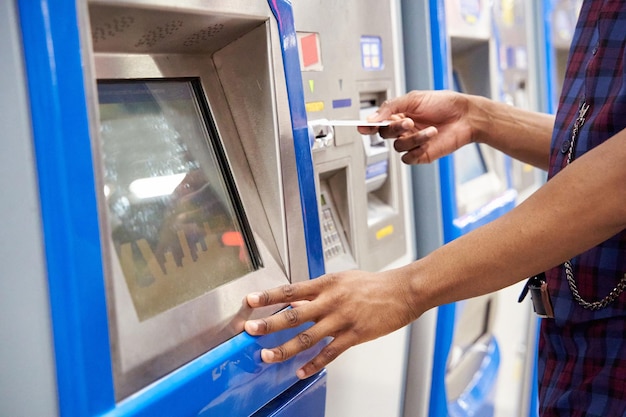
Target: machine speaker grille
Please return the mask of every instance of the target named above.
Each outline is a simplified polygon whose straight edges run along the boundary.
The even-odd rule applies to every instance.
[[[114,18],[106,22],[104,22],[96,26],[92,30],[92,36],[94,44],[105,41],[125,32],[128,29],[135,23],[135,17],[128,15],[122,15]]]
[[[224,25],[220,23],[217,23],[212,25],[198,31],[192,34],[185,38],[183,42],[183,46],[189,47],[190,46],[194,46],[208,40],[213,37],[217,35],[221,32],[224,27]]]
[[[156,26],[152,29],[146,31],[133,46],[136,48],[152,48],[160,41],[168,39],[183,27],[183,21],[179,19],[174,19],[160,26]]]

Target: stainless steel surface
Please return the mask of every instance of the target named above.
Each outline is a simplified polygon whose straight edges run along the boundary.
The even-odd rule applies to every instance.
[[[257,317],[276,311],[276,307],[251,312],[242,300],[247,293],[293,281],[309,279],[299,195],[291,126],[279,39],[275,20],[265,0],[251,1],[230,1],[205,2],[197,1],[93,1],[89,3],[87,24],[93,37],[84,41],[85,45],[93,44],[93,52],[85,54],[86,73],[95,75],[86,80],[88,93],[95,98],[95,79],[199,78],[211,111],[246,214],[263,261],[261,268],[190,301],[143,321],[137,318],[117,255],[112,247],[103,193],[100,199],[104,255],[108,295],[113,363],[117,398],[121,399],[242,331],[243,320],[253,315]],[[97,183],[102,190],[102,150],[96,145]],[[91,103],[92,125],[98,127],[98,109]],[[94,141],[99,141],[95,128]]]
[[[395,48],[392,21],[392,1],[365,2],[356,0],[337,2],[317,0],[293,2],[296,31],[301,34],[318,34],[321,63],[313,69],[302,71],[305,100],[309,105],[307,115],[309,120],[323,119],[342,120],[362,119],[368,115],[361,113],[362,107],[374,108],[381,105],[383,101],[396,96],[396,64],[399,51]],[[349,182],[342,185],[338,183],[339,190],[332,190],[333,185],[329,183],[354,261],[360,268],[373,271],[383,269],[408,253],[407,221],[405,217],[403,189],[406,184],[401,172],[403,168],[396,152],[389,152],[388,179],[369,193],[366,184],[366,156],[362,137],[355,127],[335,126],[333,145],[314,151],[313,157],[318,177],[346,178]],[[382,61],[375,69],[365,67],[362,58],[362,37],[379,37]],[[334,100],[349,101],[349,105],[335,105]],[[333,265],[327,265],[327,272],[332,272]],[[344,170],[343,174],[336,176],[337,170]],[[337,166],[336,161],[342,161],[342,167]],[[322,103],[316,107],[312,103]]]
[[[445,0],[446,26],[447,32],[446,37],[450,47],[449,67],[450,86],[454,87],[454,75],[458,81],[458,88],[465,93],[483,96],[497,100],[501,99],[502,87],[499,81],[499,51],[493,33],[492,23],[493,15],[492,5],[488,1],[484,0],[477,2],[461,2],[457,0]],[[457,199],[461,203],[458,208],[459,216],[474,208],[467,204],[468,196],[471,201],[472,194],[482,194],[476,203],[483,204],[506,191],[507,167],[503,153],[480,143],[479,147],[487,163],[488,174],[477,180],[485,184],[476,184],[480,187],[462,187],[457,182]]]
[[[495,2],[493,11],[494,19],[494,29],[497,33],[499,58],[501,100],[517,107],[532,110],[538,110],[537,86],[535,84],[539,76],[535,62],[538,56],[534,38],[537,36],[537,30],[533,26],[532,3],[518,0],[506,2]],[[542,172],[528,164],[513,159],[511,168],[513,186],[518,192],[518,201],[522,201],[536,190],[542,182]]]

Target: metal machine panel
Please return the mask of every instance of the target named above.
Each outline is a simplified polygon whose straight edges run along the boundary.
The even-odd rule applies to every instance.
[[[531,110],[538,110],[540,101],[537,80],[539,79],[537,62],[538,56],[536,38],[538,31],[533,26],[534,12],[531,3],[520,1],[496,1],[493,6],[494,30],[498,53],[498,66],[500,73],[499,100],[520,108]],[[545,173],[525,163],[513,159],[511,168],[512,182],[518,193],[518,202],[522,201],[535,191],[545,180]]]
[[[396,61],[399,53],[390,24],[395,17],[393,13],[395,1],[326,3],[319,2],[299,2],[294,4],[295,25],[298,36],[303,83],[308,117],[314,139],[313,156],[320,181],[325,182],[336,174],[351,181],[345,185],[337,184],[334,200],[346,233],[345,240],[355,265],[365,270],[381,270],[407,253],[409,237],[405,232],[407,223],[404,207],[405,168],[389,143],[377,137],[362,136],[352,127],[328,125],[328,120],[363,119],[373,112],[385,100],[397,95]],[[346,162],[343,168],[331,168],[339,160]],[[327,272],[333,272],[333,261],[327,263]],[[332,172],[321,171],[325,167],[330,168]]]
[[[444,223],[446,242],[466,233],[502,214],[514,205],[517,194],[511,187],[510,159],[500,152],[481,144],[471,144],[454,153],[449,160],[442,160],[443,168],[440,173],[449,177],[452,183],[444,186],[450,194],[450,208],[443,207],[445,217],[451,218]],[[444,38],[433,40],[447,43],[446,54],[435,58],[444,60],[443,87],[470,94],[480,95],[499,100],[501,88],[498,73],[498,50],[492,26],[493,13],[491,3],[483,1],[446,0],[437,7],[442,11],[446,26]]]

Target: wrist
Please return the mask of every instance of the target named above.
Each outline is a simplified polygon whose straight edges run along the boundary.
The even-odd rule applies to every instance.
[[[413,312],[415,319],[419,317],[424,313],[432,308],[437,307],[436,299],[437,285],[433,285],[432,280],[432,272],[428,273],[422,260],[418,260],[396,270],[394,274],[398,280],[398,282],[401,287],[401,292],[405,302]]]
[[[495,118],[494,115],[497,111],[496,106],[497,105],[494,101],[484,97],[476,95],[465,95],[468,101],[467,106],[467,113],[471,131],[471,138],[472,142],[483,143],[489,145],[491,136],[495,127],[494,122]]]

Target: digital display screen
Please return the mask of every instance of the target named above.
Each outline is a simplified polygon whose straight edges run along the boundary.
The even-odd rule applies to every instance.
[[[139,320],[143,321],[202,295],[257,269],[260,261],[213,122],[198,81],[187,79],[170,80],[128,80],[100,81],[98,85],[101,147],[104,164],[104,193],[112,242]]]
[[[487,173],[487,167],[480,149],[478,143],[472,143],[459,148],[453,155],[454,159],[455,173],[458,184],[464,184]]]

